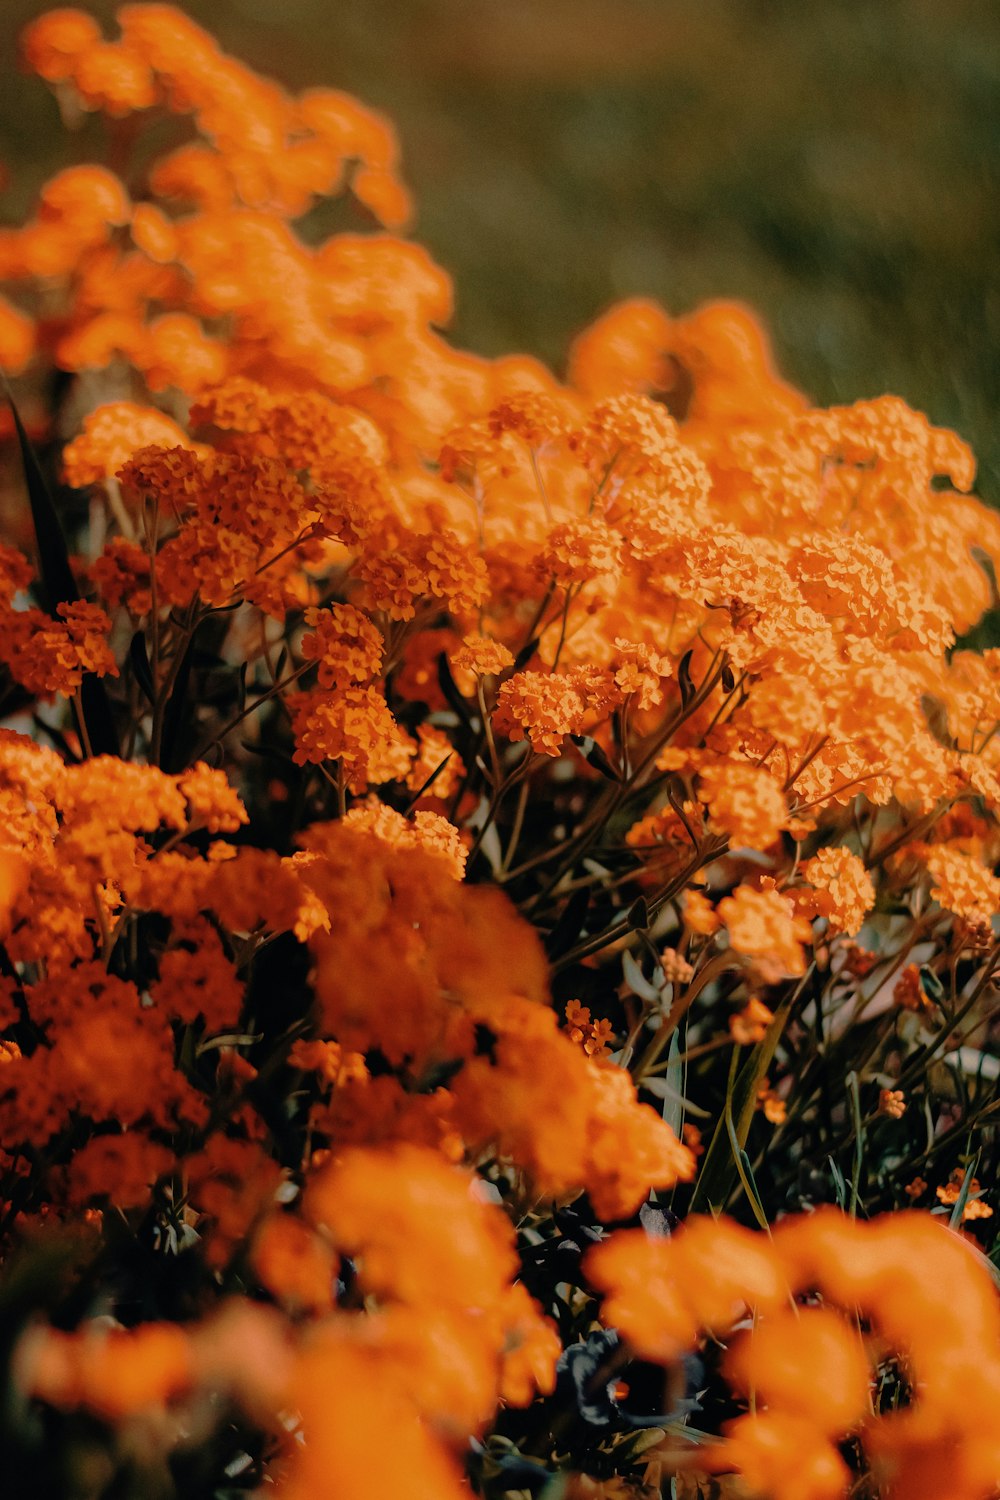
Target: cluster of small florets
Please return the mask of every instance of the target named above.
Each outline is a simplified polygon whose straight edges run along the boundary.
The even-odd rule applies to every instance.
[[[39,536],[39,569],[15,546],[0,546],[0,661],[7,677],[0,745],[0,1255],[25,1306],[0,1431],[16,1469],[44,1427],[57,1469],[113,1486],[155,1447],[158,1476],[192,1460],[217,1494],[247,1473],[284,1500],[559,1493],[630,1500],[735,1473],[741,1492],[774,1500],[836,1500],[849,1494],[991,1500],[1000,1472],[1000,1309],[980,1251],[992,1249],[1000,828],[1000,664],[954,645],[993,602],[1000,520],[970,495],[975,465],[965,445],[892,397],[818,411],[775,374],[764,334],[746,309],[718,303],[680,319],[638,300],[613,308],[577,339],[564,384],[531,358],[479,359],[445,343],[450,281],[419,246],[385,231],[305,243],[295,223],[322,198],[346,191],[389,232],[408,215],[391,126],[347,96],[317,88],[295,97],[250,73],[171,6],[131,4],[110,42],[86,13],[59,9],[27,28],[24,58],[69,107],[130,125],[183,116],[195,138],[159,157],[154,129],[132,192],[104,165],[72,166],[43,187],[35,217],[0,234],[0,361],[23,380],[32,430],[66,432],[61,478],[90,499],[65,548],[54,521]],[[85,376],[65,409],[43,409],[33,394],[48,369]],[[629,1404],[636,1379],[656,1390],[655,1416]],[[80,1246],[71,1294],[62,1287],[65,1245]]]

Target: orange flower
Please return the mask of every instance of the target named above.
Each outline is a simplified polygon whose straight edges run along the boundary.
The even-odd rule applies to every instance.
[[[392,1495],[425,1494],[439,1500],[462,1500],[468,1493],[457,1462],[420,1416],[412,1396],[400,1382],[374,1377],[371,1363],[346,1341],[325,1340],[308,1345],[297,1360],[286,1405],[300,1413],[306,1442],[293,1446],[289,1471],[282,1485],[283,1500],[316,1500],[320,1496],[350,1493],[370,1470],[373,1455],[384,1444],[385,1449],[379,1460],[379,1485]],[[392,1443],[383,1444],[386,1432],[392,1433]]]
[[[737,1015],[729,1017],[729,1030],[734,1040],[740,1045],[751,1045],[763,1040],[769,1025],[774,1019],[774,1013],[761,1001],[756,997],[752,997]]]
[[[344,1053],[339,1043],[319,1040],[308,1041],[300,1039],[293,1044],[288,1056],[289,1066],[317,1072],[327,1085],[341,1086],[348,1083],[362,1081],[367,1078],[367,1069],[362,1055],[358,1053]]]
[[[322,1314],[332,1309],[336,1258],[331,1249],[317,1233],[291,1214],[277,1213],[267,1218],[257,1232],[252,1257],[254,1269],[261,1282],[275,1297],[291,1308]]]
[[[189,825],[205,828],[210,832],[235,832],[250,820],[245,807],[223,772],[210,768],[205,762],[199,761],[177,777],[178,788],[187,801]]]
[[[760,1237],[728,1221],[689,1216],[679,1234],[669,1239],[651,1239],[642,1231],[619,1231],[589,1251],[584,1265],[588,1279],[601,1291],[607,1293],[601,1314],[610,1325],[619,1328],[640,1357],[669,1363],[694,1345],[701,1329],[708,1328],[719,1335],[726,1333],[749,1306],[778,1310],[788,1297],[787,1281]]]
[[[148,613],[152,606],[150,581],[151,573],[148,555],[143,548],[123,537],[114,537],[89,567],[89,575],[106,607],[113,612],[123,603],[133,616],[140,618]]]
[[[514,657],[507,647],[496,641],[484,636],[469,635],[463,638],[461,647],[451,655],[451,665],[456,672],[473,674],[479,676],[497,676],[514,664]]]
[[[776,1125],[784,1123],[787,1116],[787,1106],[785,1100],[774,1091],[767,1083],[758,1088],[757,1107],[761,1109],[768,1122]]]
[[[583,1179],[598,1217],[607,1220],[624,1217],[635,1211],[648,1194],[650,1187],[665,1188],[694,1177],[695,1158],[654,1109],[637,1102],[635,1086],[626,1070],[610,1063],[590,1065],[591,1081],[586,1159]]]
[[[933,879],[931,894],[944,908],[963,919],[972,928],[989,936],[992,932],[992,918],[1000,907],[1000,880],[975,859],[958,849],[946,844],[923,846],[920,857]]]
[[[516,1265],[509,1223],[502,1214],[472,1197],[469,1175],[444,1163],[435,1153],[415,1146],[401,1145],[384,1151],[349,1149],[311,1181],[306,1200],[306,1215],[329,1232],[334,1245],[357,1260],[361,1282],[374,1296],[415,1306],[442,1305],[460,1309],[491,1308],[511,1279]],[[437,1232],[443,1222],[450,1226],[447,1236]]]
[[[133,353],[134,363],[141,372],[150,391],[157,392],[174,387],[194,392],[221,379],[226,369],[226,352],[223,344],[206,334],[199,321],[187,313],[176,312],[163,314],[147,323]]]
[[[75,59],[71,77],[84,108],[99,111],[113,118],[125,116],[135,111],[150,108],[158,102],[159,96],[154,77],[145,58],[124,44],[99,43],[89,47]]]
[[[425,802],[438,805],[438,810],[450,801],[460,787],[465,775],[465,767],[447,734],[430,724],[421,724],[416,728],[417,748],[405,783],[412,792],[421,794],[416,805]]]
[[[21,374],[31,359],[36,349],[36,326],[33,319],[12,305],[4,298],[0,298],[0,361],[11,374]]]
[[[507,679],[500,688],[494,720],[494,728],[514,741],[529,740],[534,751],[556,757],[560,755],[565,737],[570,734],[581,734],[607,714],[608,709],[621,699],[621,694],[609,675],[596,668],[578,667],[563,673],[521,672]]]
[[[605,1020],[591,1022],[589,1008],[582,1006],[579,1001],[572,1000],[565,1007],[566,1024],[566,1032],[572,1041],[581,1046],[588,1056],[601,1056],[607,1053],[613,1034],[610,1023]]]
[[[737,1418],[725,1425],[726,1441],[713,1453],[709,1451],[709,1463],[700,1457],[700,1464],[717,1472],[736,1470],[751,1493],[772,1500],[843,1500],[850,1480],[850,1471],[835,1447],[811,1421],[781,1412],[766,1411]]]
[[[962,1216],[963,1222],[971,1220],[993,1217],[993,1211],[980,1197],[981,1188],[978,1179],[972,1179],[969,1185],[966,1201],[963,1207]],[[938,1199],[941,1203],[949,1206],[956,1204],[963,1189],[966,1174],[963,1169],[955,1169],[950,1175],[947,1185],[938,1187],[935,1191]]]
[[[0,935],[8,931],[12,921],[15,907],[26,891],[30,878],[30,866],[23,854],[12,848],[0,848]]]
[[[789,899],[775,889],[758,889],[741,883],[732,896],[724,898],[718,905],[718,913],[726,927],[731,948],[749,958],[765,983],[774,983],[786,976],[797,976],[805,973],[805,959],[802,944],[809,941],[811,935],[808,922],[794,915]]]
[[[825,1436],[835,1438],[858,1426],[868,1407],[869,1367],[859,1334],[842,1316],[827,1308],[787,1308],[771,1313],[756,1324],[752,1332],[741,1334],[728,1348],[724,1363],[725,1378],[743,1395],[754,1393],[757,1400],[811,1424]],[[822,1382],[818,1384],[814,1376],[822,1370]]]
[[[94,165],[80,165],[67,168],[49,180],[42,190],[40,215],[43,221],[55,221],[68,226],[84,238],[104,237],[108,228],[122,226],[130,220],[131,208],[124,186],[110,171]]]
[[[698,797],[707,805],[711,830],[725,836],[734,846],[765,850],[774,843],[781,830],[788,826],[788,814],[784,795],[779,784],[766,770],[730,763],[704,765],[699,772]]]
[[[70,1164],[70,1184],[67,1196],[70,1203],[81,1206],[93,1201],[105,1199],[116,1207],[126,1209],[146,1206],[151,1198],[153,1184],[175,1165],[173,1153],[138,1130],[118,1135],[95,1136],[75,1153]]]
[[[801,873],[805,881],[815,889],[815,896],[797,893],[798,904],[806,914],[824,917],[829,923],[832,931],[850,936],[856,935],[875,902],[875,891],[870,877],[861,860],[844,847],[828,846],[803,864]]]
[[[709,937],[718,931],[722,923],[722,918],[703,893],[696,889],[689,889],[685,892],[683,917],[685,925],[692,931]]]
[[[44,696],[58,693],[69,698],[79,690],[84,674],[89,672],[99,676],[118,676],[118,668],[107,641],[113,623],[101,608],[84,601],[58,604],[56,621],[35,608],[19,611],[0,608],[0,659],[6,663],[13,678],[34,694]]]
[[[214,1270],[222,1270],[245,1240],[252,1226],[271,1209],[282,1177],[281,1169],[264,1148],[255,1141],[235,1139],[214,1131],[202,1150],[187,1158],[184,1167],[189,1189],[189,1203],[199,1216],[198,1231],[204,1243],[207,1264]]]
[[[63,452],[63,475],[68,484],[79,488],[98,483],[116,474],[137,451],[148,446],[156,446],[166,449],[187,446],[188,440],[182,429],[168,417],[152,408],[124,400],[96,407],[84,420],[81,433],[66,446]]]
[[[366,608],[383,611],[390,620],[408,620],[414,617],[419,602],[424,599],[440,600],[457,618],[468,615],[484,600],[487,590],[486,567],[481,557],[473,556],[454,533],[443,530],[435,535],[397,535],[385,538],[381,545],[367,546],[357,562],[357,574],[362,583],[361,599]]]
[[[50,1404],[70,1409],[82,1407],[111,1422],[167,1404],[187,1391],[194,1384],[195,1372],[191,1343],[185,1331],[173,1323],[149,1323],[133,1329],[86,1329],[73,1335],[51,1329],[41,1330],[22,1353],[20,1376],[25,1392]]]
[[[693,966],[674,949],[668,947],[663,950],[658,958],[665,982],[675,985],[688,984],[694,973]]]
[[[635,695],[639,710],[648,710],[661,702],[663,697],[663,681],[672,675],[673,667],[669,657],[658,653],[646,644],[633,642],[617,636],[613,642],[614,650],[613,668],[615,684],[625,697]]]
[[[71,8],[60,8],[48,12],[30,23],[21,33],[21,46],[24,59],[28,67],[50,82],[58,82],[71,76],[75,62],[101,41],[100,29],[93,17],[82,11]]]
[[[566,589],[609,575],[614,576],[619,571],[622,545],[620,537],[600,521],[589,520],[562,523],[551,530],[537,561],[537,567],[543,577]]]
[[[367,617],[352,606],[335,604],[323,611],[313,608],[305,610],[305,623],[314,628],[302,637],[301,649],[304,659],[318,662],[318,680],[321,687],[328,689],[369,682],[377,676],[381,665],[384,643],[381,634]]]
[[[669,1364],[711,1339],[710,1376],[748,1404],[691,1461],[773,1500],[833,1500],[853,1478],[895,1500],[982,1500],[1000,1475],[1000,1305],[970,1233],[944,1227],[961,1196],[965,1222],[991,1215],[977,1184],[957,1171],[933,1199],[921,1178],[898,1187],[925,1212],[779,1214],[768,1234],[692,1214],[670,1235],[616,1232],[595,1243],[576,1284],[566,1208],[583,1193],[596,1221],[617,1222],[696,1174],[700,1132],[675,1133],[612,1055],[613,1028],[639,1029],[658,998],[636,968],[611,966],[628,910],[677,1006],[699,994],[686,1087],[694,1110],[718,1102],[717,1044],[760,1046],[777,1024],[764,987],[805,976],[813,923],[823,923],[804,1021],[755,1100],[769,1123],[799,1120],[824,1016],[849,1054],[856,1008],[838,1002],[883,960],[898,1005],[935,1014],[921,984],[991,940],[1000,892],[1000,655],[951,651],[991,603],[990,561],[1000,566],[1000,518],[969,496],[975,465],[967,446],[893,397],[816,410],[778,377],[764,332],[746,308],[717,302],[678,319],[649,301],[614,307],[576,342],[566,386],[532,358],[480,359],[448,343],[452,282],[421,247],[386,232],[302,236],[340,193],[390,227],[410,212],[393,126],[342,92],[295,94],[246,70],[181,10],[127,4],[115,40],[74,9],[35,20],[24,36],[27,63],[56,86],[61,109],[106,116],[144,201],[104,166],[76,164],[44,184],[35,218],[0,232],[0,361],[65,396],[65,409],[31,413],[40,440],[82,420],[63,457],[69,483],[96,490],[67,514],[83,598],[43,613],[41,584],[17,549],[0,546],[0,654],[10,701],[58,750],[0,729],[0,1131],[5,1223],[24,1251],[67,1226],[90,1237],[59,1315],[130,1289],[115,1253],[131,1225],[156,1249],[181,1252],[186,1324],[26,1332],[14,1359],[18,1392],[125,1428],[106,1448],[125,1462],[144,1433],[165,1465],[221,1417],[282,1438],[260,1449],[258,1482],[295,1500],[376,1493],[459,1500],[470,1436],[493,1484],[494,1412],[554,1391],[562,1338],[517,1278],[555,1252],[571,1324],[594,1290],[632,1353]],[[121,755],[91,755],[93,677],[117,674],[125,680],[109,694]],[[642,1487],[612,1441],[594,1494]],[[126,400],[85,408],[94,390],[163,392],[163,410]],[[150,762],[204,742],[210,759],[169,774]],[[466,883],[466,855],[488,811],[490,840]],[[871,1411],[869,1358],[881,1398],[906,1384],[892,1410]],[[877,1112],[898,1120],[907,1101],[889,1087]],[[885,911],[855,847],[883,872]],[[645,1488],[659,1487],[667,1449],[651,1457]],[[593,983],[571,1002],[575,956]],[[847,942],[871,920],[871,954]],[[507,1411],[500,1445],[524,1435]]]
[[[355,793],[364,792],[370,783],[376,785],[392,780],[404,780],[409,768],[412,743],[395,722],[383,696],[376,687],[351,687],[330,693],[320,691],[296,694],[288,699],[296,742],[294,757],[297,764],[320,764],[328,760],[342,762],[348,788]]]
[[[151,998],[162,1013],[174,1019],[190,1023],[201,1017],[210,1033],[217,1033],[237,1026],[244,1002],[244,988],[213,924],[200,916],[187,923],[176,922],[171,935],[171,945],[160,957],[158,978],[150,987]]]
[[[463,879],[468,851],[462,842],[457,828],[441,815],[427,811],[417,811],[409,819],[371,797],[364,805],[352,807],[342,820],[344,827],[370,832],[393,848],[419,848],[446,861],[449,871],[456,880]]]
[[[555,1387],[557,1362],[562,1351],[561,1341],[553,1323],[542,1315],[538,1303],[531,1298],[522,1282],[517,1282],[505,1293],[500,1316],[503,1320],[504,1336],[500,1382],[500,1390],[504,1401],[513,1406],[528,1406],[537,1394],[551,1394]]]
[[[895,1003],[904,1009],[917,1012],[933,1010],[933,1003],[923,989],[919,965],[909,964],[903,968],[894,986],[893,997]]]
[[[168,263],[177,257],[180,241],[172,221],[153,203],[140,203],[135,206],[130,227],[133,240],[138,248],[152,261],[158,263]],[[143,446],[140,441],[136,446]]]

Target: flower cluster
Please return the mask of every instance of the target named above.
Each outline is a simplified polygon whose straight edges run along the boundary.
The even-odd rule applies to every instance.
[[[767,1240],[723,1219],[690,1218],[676,1239],[656,1240],[636,1231],[618,1232],[588,1254],[587,1272],[604,1295],[603,1313],[646,1358],[670,1365],[707,1333],[726,1344],[722,1370],[733,1391],[754,1403],[750,1411],[727,1422],[724,1439],[697,1459],[697,1467],[710,1472],[738,1471],[752,1492],[783,1500],[839,1500],[850,1484],[850,1472],[837,1447],[855,1433],[864,1445],[885,1497],[951,1495],[960,1500],[994,1493],[1000,1450],[980,1402],[994,1400],[1000,1377],[1000,1311],[989,1273],[960,1240],[925,1214],[899,1213],[861,1224],[827,1208],[813,1214],[785,1219]],[[898,1365],[913,1395],[902,1407],[885,1402],[885,1389]]]
[[[50,474],[23,442],[39,558],[0,546],[0,1280],[12,1396],[0,1412],[0,1455],[40,1493],[123,1492],[139,1469],[148,1492],[501,1500],[553,1488],[623,1500],[729,1480],[764,1500],[833,1500],[850,1494],[992,1500],[999,1477],[1000,1305],[984,1264],[994,1245],[1000,876],[1000,656],[960,644],[994,602],[1000,519],[971,495],[975,466],[966,445],[892,396],[819,410],[780,378],[752,314],[720,302],[679,318],[640,300],[613,307],[575,341],[564,382],[526,356],[484,360],[448,344],[449,278],[401,230],[410,209],[390,125],[350,97],[321,88],[294,95],[250,72],[171,6],[128,4],[110,41],[82,10],[53,10],[24,32],[24,60],[71,110],[103,116],[117,165],[76,164],[43,185],[29,222],[0,232],[0,355],[49,460]],[[358,227],[313,244],[299,220],[337,194]]]

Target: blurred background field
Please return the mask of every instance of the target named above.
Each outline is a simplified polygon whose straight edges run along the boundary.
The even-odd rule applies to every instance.
[[[834,0],[814,7],[797,0],[188,0],[184,8],[246,61],[292,85],[327,84],[349,90],[393,116],[402,140],[406,174],[418,197],[415,233],[455,277],[458,305],[453,337],[484,354],[526,349],[560,367],[573,333],[616,298],[648,294],[679,313],[710,297],[736,297],[751,303],[769,323],[784,372],[822,403],[895,392],[971,441],[981,461],[981,494],[1000,505],[1000,434],[995,413],[1000,384],[1000,9],[995,0]],[[5,59],[0,105],[0,153],[10,177],[0,208],[8,222],[22,215],[43,175],[72,158],[80,146],[63,132],[47,89],[15,72],[19,26],[49,7],[34,0],[2,0]],[[109,20],[115,6],[99,0],[85,8]],[[336,224],[319,214],[312,227],[328,233]]]

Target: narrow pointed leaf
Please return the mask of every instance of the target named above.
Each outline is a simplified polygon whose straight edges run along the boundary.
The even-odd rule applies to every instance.
[[[85,673],[81,681],[80,696],[83,716],[92,751],[96,755],[120,756],[120,747],[110,702],[100,679],[92,673]]]
[[[442,693],[451,709],[466,726],[470,725],[471,719],[469,707],[459,691],[452,674],[446,653],[442,652],[437,659],[437,677]]]
[[[140,630],[135,632],[130,643],[129,658],[136,681],[149,702],[153,703],[155,699],[155,692],[144,633]]]
[[[762,1041],[755,1046],[743,1066],[733,1078],[727,1097],[726,1110],[737,1146],[741,1149],[745,1148],[756,1103],[758,1088],[766,1075],[791,1012],[791,1004],[787,1000],[776,1012]],[[723,1210],[740,1175],[740,1164],[734,1159],[732,1142],[726,1120],[722,1118],[718,1122],[695,1185],[690,1209],[696,1212]]]
[[[643,974],[641,967],[632,954],[627,950],[622,953],[622,963],[623,977],[631,992],[650,1005],[657,1005],[662,999],[661,990]]]
[[[590,893],[586,888],[577,891],[571,896],[557,922],[548,935],[545,942],[547,952],[550,958],[558,957],[569,950],[578,939],[583,929],[590,902]]]
[[[677,671],[677,679],[683,706],[687,706],[696,691],[695,683],[691,675],[691,663],[693,656],[693,650],[688,650],[681,659]]]
[[[603,776],[615,782],[621,779],[602,748],[592,737],[574,734],[570,736],[573,743],[580,749],[584,759]]]
[[[662,1112],[663,1119],[679,1139],[683,1130],[685,1107],[685,1101],[678,1085],[682,1085],[682,1067],[679,1062],[680,1052],[680,1027],[671,1034],[668,1052],[666,1072],[663,1079],[666,1089],[663,1095]]]
[[[79,596],[57,510],[36,453],[28,437],[8,383],[3,376],[3,380],[16,429],[35,535],[42,597],[47,612],[55,617],[59,604],[77,602]],[[119,746],[110,703],[100,679],[88,672],[81,681],[80,705],[90,747],[95,754],[119,755]]]
[[[647,929],[650,924],[649,910],[645,898],[640,896],[631,905],[626,915],[626,920],[631,930],[640,930]]]
[[[516,656],[509,673],[515,673],[523,669],[535,654],[538,648],[540,637],[535,636],[523,646]]]
[[[78,601],[79,594],[69,561],[68,553],[55,506],[37,456],[24,427],[8,385],[7,394],[16,429],[35,534],[43,601],[48,613],[55,615],[58,604]]]
[[[189,639],[175,679],[173,689],[164,711],[163,730],[160,759],[160,767],[169,772],[183,769],[182,764],[176,764],[180,750],[180,741],[185,722],[189,681],[196,654],[195,641],[197,631]]]

